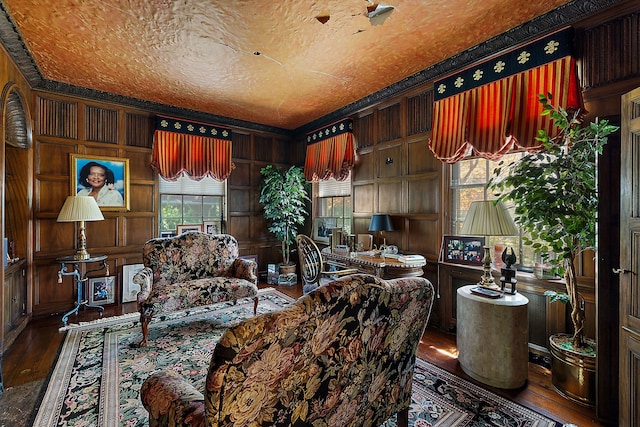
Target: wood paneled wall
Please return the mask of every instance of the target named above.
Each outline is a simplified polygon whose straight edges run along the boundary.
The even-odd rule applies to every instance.
[[[362,113],[354,121],[354,133],[357,149],[357,158],[352,177],[353,233],[368,233],[369,221],[373,213],[385,213],[391,215],[394,231],[385,233],[387,243],[397,245],[402,252],[423,254],[432,262],[437,261],[442,227],[442,212],[443,164],[435,159],[428,146],[431,130],[431,122],[433,90],[430,86],[419,91],[407,94]],[[374,240],[380,245],[379,236],[374,236]]]
[[[118,105],[99,103],[81,99],[41,92],[35,92],[36,107],[34,157],[34,260],[33,315],[38,316],[64,312],[70,309],[75,299],[75,293],[71,277],[64,277],[62,284],[56,283],[58,267],[54,258],[74,253],[78,226],[73,223],[57,223],[57,215],[67,195],[72,194],[70,180],[71,169],[70,154],[125,158],[129,159],[130,177],[130,210],[126,212],[103,212],[106,220],[87,223],[87,243],[90,254],[107,254],[110,273],[117,276],[121,285],[122,265],[141,262],[141,248],[145,241],[158,235],[158,199],[157,178],[150,167],[154,116],[152,112],[135,110]],[[260,169],[268,164],[281,164],[304,163],[303,153],[282,136],[266,135],[234,129],[233,160],[236,166],[228,181],[227,217],[227,232],[239,239],[241,255],[257,254],[260,267],[266,269],[266,263],[277,262],[279,258],[279,245],[268,232],[259,202]],[[120,289],[117,290],[116,301],[120,301]]]

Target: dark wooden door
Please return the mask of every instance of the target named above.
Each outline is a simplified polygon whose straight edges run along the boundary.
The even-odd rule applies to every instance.
[[[640,181],[640,87],[622,96],[621,170],[620,267],[618,271],[620,275],[620,365],[619,398],[620,406],[619,417],[621,427],[640,426]]]

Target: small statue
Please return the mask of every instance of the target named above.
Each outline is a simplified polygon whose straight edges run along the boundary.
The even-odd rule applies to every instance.
[[[512,267],[516,262],[516,256],[514,251],[512,247],[506,247],[501,256],[503,262],[504,262],[507,267],[501,268],[501,279],[500,277],[502,291],[511,294],[516,294],[516,286],[517,280],[515,279],[516,273],[516,269]],[[505,289],[508,282],[510,286],[510,289]]]

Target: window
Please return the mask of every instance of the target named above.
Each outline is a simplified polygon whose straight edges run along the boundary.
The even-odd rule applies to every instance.
[[[450,229],[452,235],[458,235],[460,231],[470,205],[472,201],[496,199],[485,187],[499,163],[480,158],[474,158],[459,161],[451,166],[451,190],[452,210]],[[535,263],[535,254],[533,248],[524,246],[520,236],[487,236],[488,246],[492,247],[496,245],[509,246],[513,247],[516,252],[518,260],[518,269],[531,271]],[[506,163],[522,158],[523,153],[513,153],[503,156],[502,160]],[[508,206],[512,217],[514,217],[514,206]],[[493,258],[497,254],[492,254]]]
[[[198,181],[191,179],[187,176],[183,176],[174,181],[169,181],[159,177],[160,205],[160,233],[175,233],[178,224],[200,224],[206,221],[225,221],[225,204],[226,182],[220,182],[208,177]]]
[[[352,213],[351,196],[351,174],[345,181],[337,181],[333,178],[320,181],[317,186],[317,196],[316,200],[318,207],[316,211],[318,217],[337,217],[336,226],[344,229],[346,235],[351,234]]]

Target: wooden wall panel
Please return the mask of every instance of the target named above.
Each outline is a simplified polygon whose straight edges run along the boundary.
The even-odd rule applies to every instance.
[[[358,150],[356,158],[356,164],[352,172],[352,181],[357,182],[371,180],[375,179],[375,151],[369,148]]]
[[[88,141],[93,141],[113,144],[117,144],[118,140],[118,110],[102,108],[90,105],[85,105],[84,120],[84,139]]]
[[[241,190],[237,189],[229,192],[228,203],[228,212],[250,212],[252,203],[251,200],[252,193],[250,189],[243,189]]]
[[[155,199],[154,195],[155,189],[155,184],[142,184],[130,183],[130,190],[131,194],[135,194],[135,197],[130,197],[130,212],[155,212]]]
[[[141,252],[144,243],[151,238],[156,237],[158,228],[155,215],[153,216],[141,216],[143,217],[133,216],[125,217],[123,220],[124,233],[122,241],[122,246],[129,247],[129,251],[134,249],[130,247],[134,247]]]
[[[53,258],[64,255],[60,252],[66,250],[65,256],[74,253],[75,244],[77,240],[75,232],[75,225],[72,223],[59,223],[56,221],[57,215],[51,218],[43,218],[35,221],[35,234],[34,253],[37,257],[41,254],[51,254],[49,258]]]
[[[406,248],[409,253],[420,253],[432,260],[438,259],[440,245],[439,220],[436,214],[430,218],[413,218],[409,217],[407,220],[407,227],[405,233],[407,237],[407,243]]]
[[[75,153],[75,146],[71,145],[52,142],[47,142],[39,141],[35,146],[35,173],[42,175],[53,175],[57,177],[63,176],[67,178],[70,174],[70,154]]]
[[[363,185],[353,185],[352,190],[352,204],[354,213],[374,213],[374,184],[365,184]]]
[[[386,178],[399,177],[403,175],[403,169],[402,146],[401,144],[393,144],[380,147],[377,152],[377,162],[378,178]]]
[[[251,160],[251,135],[233,132],[232,137],[233,138],[232,155],[233,158],[244,159]]]
[[[408,213],[413,214],[437,214],[439,211],[440,191],[439,184],[440,182],[438,174],[432,174],[429,176],[422,176],[416,179],[412,179],[408,180]]]
[[[369,112],[369,113],[361,116],[354,119],[354,133],[356,145],[358,149],[374,145],[375,141],[374,115],[373,112]]]
[[[250,231],[250,215],[235,215],[229,217],[227,223],[227,232],[235,237],[239,241],[249,240],[251,238]]]
[[[54,180],[42,178],[44,179],[37,178],[35,184],[36,190],[40,195],[36,201],[35,206],[39,213],[48,213],[57,215],[62,207],[66,197],[70,195],[70,184],[67,177],[63,179]]]
[[[396,213],[402,213],[402,184],[399,180],[394,182],[382,182],[378,184],[378,197],[377,195],[378,204],[377,209],[374,209],[374,212],[381,213],[395,214]]]
[[[377,125],[378,123],[378,135],[377,142],[380,143],[397,139],[402,136],[401,103],[397,103],[386,107],[381,108],[377,111],[378,115]]]
[[[149,114],[138,114],[129,112],[125,112],[125,145],[152,149],[154,126],[155,128],[154,117]]]
[[[408,97],[407,100],[407,113],[406,118],[407,130],[406,134],[408,136],[430,131],[432,126],[432,122],[433,104],[434,100],[433,95],[433,90],[431,89],[417,95]]]
[[[260,136],[254,136],[254,152],[255,160],[260,161],[269,162],[269,163],[273,162],[273,158],[272,154],[273,150],[272,142],[272,138],[268,137]]]
[[[141,181],[149,181],[155,184],[156,176],[151,167],[151,154],[148,150],[140,151],[129,149],[124,151],[122,155],[117,157],[129,158],[130,178],[132,182]]]
[[[407,140],[407,146],[408,154],[407,158],[408,174],[413,175],[432,172],[438,172],[443,168],[442,163],[435,158],[428,145],[430,134],[425,137],[415,140]]]
[[[251,186],[251,164],[246,162],[235,161],[236,168],[232,171],[230,176],[227,181],[229,186]]]
[[[51,136],[56,137],[72,139],[77,139],[78,133],[78,106],[77,102],[69,102],[56,99],[37,97],[37,101],[38,109],[36,119],[37,124],[36,128],[39,135]]]

